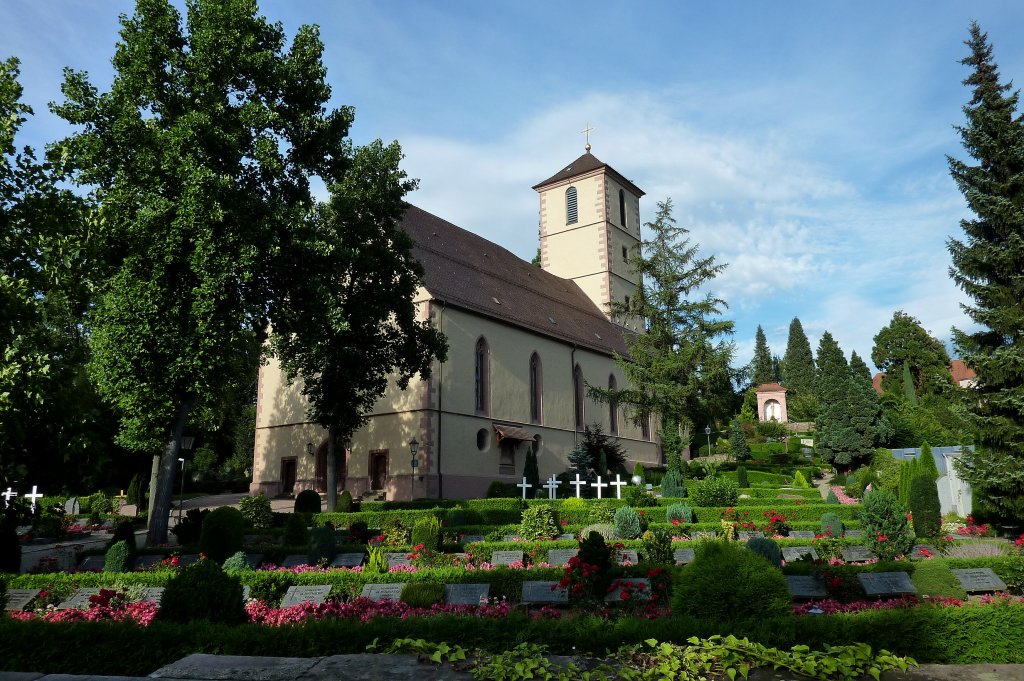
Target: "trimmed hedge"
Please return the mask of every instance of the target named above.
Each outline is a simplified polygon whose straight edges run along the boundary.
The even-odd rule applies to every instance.
[[[169,663],[193,653],[260,656],[275,655],[310,657],[362,652],[376,638],[384,645],[398,637],[422,638],[501,652],[525,641],[547,645],[552,654],[600,654],[627,644],[639,644],[647,638],[683,643],[688,637],[734,634],[772,647],[789,648],[798,644],[821,650],[825,644],[865,643],[874,648],[914,657],[919,663],[966,664],[1024,664],[1024,648],[1010,632],[1024,630],[1024,607],[975,606],[963,608],[928,608],[871,611],[850,615],[777,618],[730,624],[681,617],[652,620],[629,618],[611,621],[595,617],[560,619],[534,619],[519,613],[498,619],[452,616],[407,619],[381,618],[365,622],[331,619],[287,627],[233,626],[197,622],[187,625],[157,622],[146,628],[124,623],[79,623],[56,626],[47,622],[0,619],[0,659],[6,671],[144,676]]]

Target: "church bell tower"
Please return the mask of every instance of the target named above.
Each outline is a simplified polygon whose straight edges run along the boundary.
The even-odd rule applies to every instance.
[[[542,268],[562,278],[574,280],[609,319],[630,329],[639,330],[639,319],[611,315],[610,301],[621,303],[634,294],[638,280],[628,264],[639,246],[641,238],[640,229],[639,200],[645,193],[615,170],[592,154],[588,142],[585,153],[553,176],[533,187],[539,194],[540,255]]]

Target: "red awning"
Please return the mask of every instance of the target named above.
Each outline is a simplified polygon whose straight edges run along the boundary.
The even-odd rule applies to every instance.
[[[531,442],[535,439],[531,434],[521,428],[515,426],[492,424],[497,436],[499,445],[503,440],[508,439],[521,442]]]

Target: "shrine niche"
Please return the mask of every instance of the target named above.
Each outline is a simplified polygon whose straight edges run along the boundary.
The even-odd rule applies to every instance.
[[[759,386],[756,390],[758,419],[765,422],[774,420],[780,423],[788,423],[788,416],[786,398],[787,389],[776,383],[770,383]]]

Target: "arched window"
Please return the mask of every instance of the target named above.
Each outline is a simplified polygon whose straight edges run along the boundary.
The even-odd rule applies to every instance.
[[[529,367],[530,413],[530,417],[531,423],[539,424],[542,423],[542,367],[540,357],[536,352],[531,355]]]
[[[489,411],[490,396],[489,373],[489,348],[486,339],[481,336],[476,343],[475,356],[475,409],[478,414],[487,415]]]
[[[578,364],[574,368],[573,382],[574,394],[575,426],[577,430],[583,430],[585,422],[585,383],[582,370]]]
[[[609,400],[609,432],[613,435],[618,435],[619,431],[618,414],[618,405],[617,401],[614,397]],[[608,381],[608,387],[609,391],[613,391],[617,390],[617,382],[614,375],[610,375]]]
[[[566,191],[566,224],[574,224],[578,222],[578,214],[577,191],[575,187],[571,186]]]
[[[626,210],[626,206],[624,190],[619,189],[619,201],[620,223],[623,228],[627,228]]]

